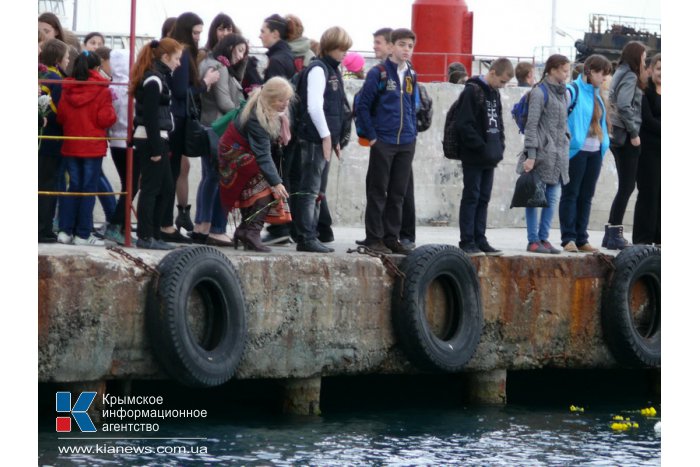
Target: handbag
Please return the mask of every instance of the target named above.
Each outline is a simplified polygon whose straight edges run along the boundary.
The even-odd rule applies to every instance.
[[[185,134],[184,155],[188,157],[200,157],[203,155],[209,155],[210,151],[210,143],[208,133],[206,129],[199,120],[199,113],[192,92],[188,88],[187,95],[186,115],[185,124]]]

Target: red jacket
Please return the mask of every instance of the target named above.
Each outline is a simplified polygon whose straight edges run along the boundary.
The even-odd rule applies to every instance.
[[[66,78],[63,82],[62,96],[58,107],[57,122],[63,126],[63,136],[78,136],[107,137],[106,130],[116,122],[117,118],[112,102],[112,97],[108,87],[103,85],[95,85],[75,84],[75,78]],[[107,149],[107,140],[64,140],[61,151],[62,156],[79,157],[105,157]],[[87,82],[94,81],[106,82],[107,80],[94,70],[90,70]]]

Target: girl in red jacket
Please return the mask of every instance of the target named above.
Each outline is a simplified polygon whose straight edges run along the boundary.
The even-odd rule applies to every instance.
[[[57,122],[62,124],[64,137],[106,137],[108,128],[114,124],[117,118],[108,86],[100,84],[109,82],[99,74],[101,59],[93,52],[85,51],[79,55],[74,64],[72,77],[64,80],[62,95],[58,109]],[[89,193],[98,191],[98,182],[101,171],[102,158],[106,155],[107,141],[103,139],[69,140],[63,142],[61,153],[66,159],[69,181],[68,191],[74,193]],[[92,235],[95,196],[64,196],[59,201],[59,229],[58,242],[67,244],[100,246],[105,243]],[[92,82],[96,84],[85,84]]]

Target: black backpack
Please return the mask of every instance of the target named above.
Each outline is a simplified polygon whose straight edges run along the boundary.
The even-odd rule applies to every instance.
[[[420,104],[416,114],[417,124],[417,131],[422,132],[427,130],[430,128],[432,121],[433,109],[432,100],[429,95],[425,86],[419,83],[418,85]]]
[[[442,143],[444,156],[449,159],[454,160],[461,160],[461,157],[459,132],[457,128],[457,121],[459,105],[468,86],[473,87],[476,98],[479,101],[474,103],[474,107],[477,108],[476,105],[483,106],[485,99],[483,91],[478,85],[471,83],[467,83],[459,98],[452,104],[447,112]]]

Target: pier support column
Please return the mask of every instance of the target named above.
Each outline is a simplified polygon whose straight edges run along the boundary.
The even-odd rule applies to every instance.
[[[506,386],[507,370],[503,369],[494,369],[496,370],[471,372],[466,375],[466,399],[468,403],[483,405],[506,405]]]
[[[285,414],[304,415],[320,415],[321,376],[312,378],[296,378],[288,379],[283,381],[283,404],[282,409]]]

